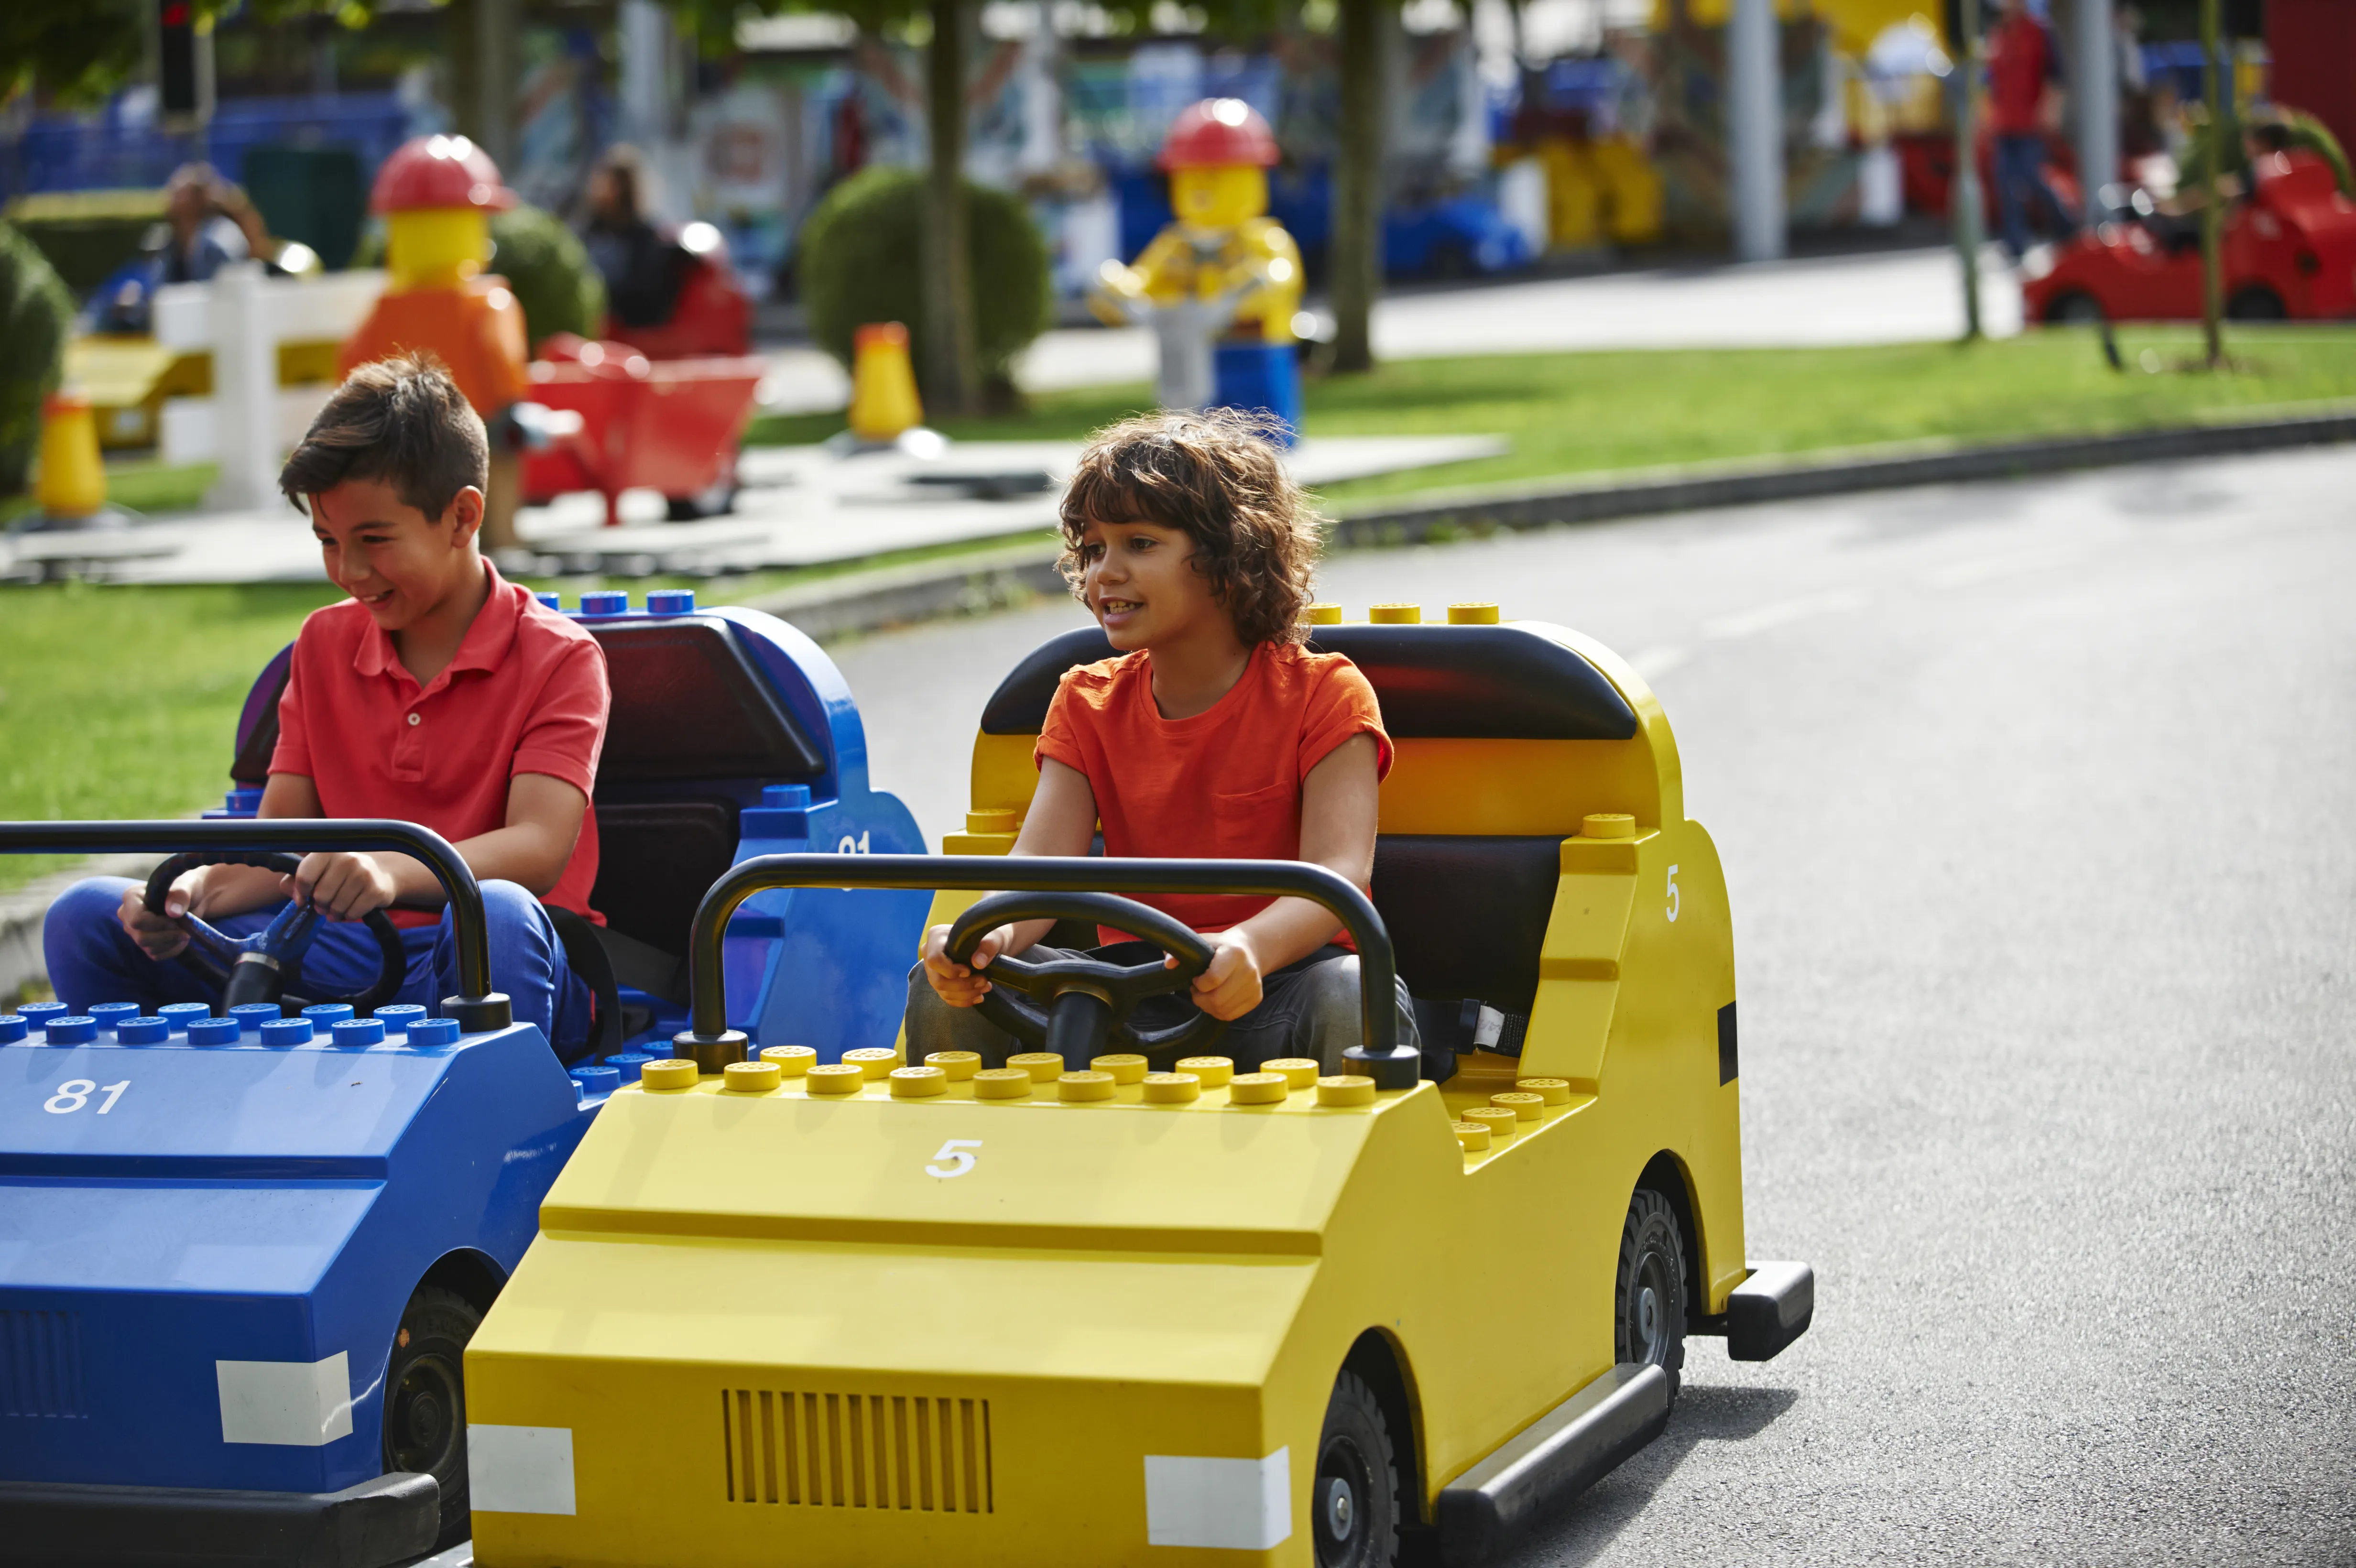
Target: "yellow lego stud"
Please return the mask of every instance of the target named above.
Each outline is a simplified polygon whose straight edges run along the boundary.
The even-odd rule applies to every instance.
[[[1180,1060],[1174,1066],[1178,1072],[1194,1075],[1205,1090],[1227,1086],[1234,1075],[1234,1064],[1231,1059],[1215,1056],[1198,1056]]]
[[[694,1088],[701,1075],[695,1062],[689,1059],[664,1059],[646,1063],[641,1071],[640,1083],[644,1090],[656,1093],[681,1091]]]
[[[729,1063],[724,1067],[722,1086],[724,1093],[756,1094],[774,1093],[781,1087],[783,1077],[781,1068],[775,1061],[752,1061]]]
[[[1567,1080],[1548,1077],[1517,1079],[1515,1087],[1518,1091],[1536,1094],[1546,1105],[1566,1105],[1571,1098],[1570,1085]]]
[[[1517,1091],[1495,1093],[1491,1096],[1491,1102],[1494,1106],[1512,1112],[1519,1121],[1528,1122],[1539,1120],[1546,1104],[1541,1096],[1534,1093]]]
[[[1145,1103],[1172,1104],[1192,1103],[1200,1098],[1203,1082],[1193,1072],[1175,1072],[1150,1073],[1142,1079],[1142,1093]]]
[[[1028,1097],[1032,1093],[1034,1081],[1030,1072],[1021,1066],[977,1071],[971,1081],[975,1098],[982,1100],[1010,1100]]]
[[[1284,1102],[1290,1091],[1290,1083],[1283,1074],[1269,1071],[1235,1075],[1228,1083],[1230,1104],[1266,1104]]]
[[[882,1078],[894,1070],[900,1061],[897,1051],[888,1048],[860,1048],[842,1052],[841,1062],[857,1065],[869,1080]]]
[[[1451,1128],[1462,1151],[1467,1154],[1484,1152],[1491,1147],[1492,1137],[1488,1126],[1481,1123],[1458,1121],[1451,1123]]]
[[[1375,1079],[1367,1076],[1354,1074],[1319,1076],[1315,1081],[1317,1104],[1332,1107],[1365,1106],[1374,1103],[1376,1097]]]
[[[801,1077],[817,1062],[817,1053],[814,1049],[804,1046],[782,1045],[765,1048],[759,1052],[759,1061],[775,1063],[784,1077]]]
[[[1419,603],[1384,603],[1371,606],[1369,613],[1370,623],[1376,624],[1421,624],[1421,609]]]
[[[1495,603],[1479,602],[1451,603],[1448,607],[1448,622],[1451,624],[1497,624],[1500,619],[1499,607]]]
[[[981,1060],[977,1052],[958,1051],[928,1053],[924,1064],[940,1069],[948,1083],[964,1082],[972,1078],[980,1068]]]
[[[51,394],[43,401],[39,441],[40,472],[35,496],[40,511],[53,518],[79,518],[93,516],[106,506],[106,485],[91,398],[70,388]]]
[[[1336,603],[1313,603],[1307,607],[1307,619],[1312,625],[1330,625],[1342,624],[1343,618],[1343,607]]]
[[[1290,1090],[1308,1089],[1318,1081],[1321,1064],[1311,1059],[1273,1059],[1261,1062],[1259,1071],[1264,1073],[1277,1073],[1284,1078]]]
[[[806,1091],[812,1095],[848,1095],[859,1093],[867,1080],[863,1070],[858,1063],[845,1061],[809,1067],[806,1075]]]
[[[1018,831],[1019,824],[1018,815],[1014,810],[1006,808],[980,809],[967,812],[967,833],[971,834],[1012,834]]]
[[[1583,816],[1579,837],[1593,839],[1622,839],[1634,837],[1635,819],[1632,815],[1621,813],[1591,813]]]
[[[889,1073],[890,1093],[895,1098],[925,1098],[937,1096],[946,1093],[948,1080],[943,1070],[937,1066],[924,1065],[896,1068]]]
[[[1084,1070],[1060,1073],[1056,1081],[1059,1099],[1067,1102],[1096,1102],[1114,1099],[1117,1085],[1114,1075],[1109,1072]]]
[[[1511,1109],[1491,1105],[1470,1109],[1464,1113],[1463,1120],[1489,1128],[1494,1139],[1501,1143],[1511,1138],[1518,1129],[1518,1115]]]
[[[1035,1083],[1052,1082],[1065,1071],[1064,1060],[1059,1054],[1051,1052],[1025,1052],[1010,1055],[1007,1059],[1007,1067],[1025,1069]]]
[[[1097,1056],[1089,1062],[1092,1069],[1110,1074],[1118,1085],[1129,1085],[1140,1083],[1146,1075],[1149,1063],[1143,1055],[1120,1053]]]
[[[891,322],[863,325],[854,332],[853,392],[848,416],[849,430],[860,442],[879,444],[890,443],[922,422],[923,413],[909,354],[909,335],[904,324]]]

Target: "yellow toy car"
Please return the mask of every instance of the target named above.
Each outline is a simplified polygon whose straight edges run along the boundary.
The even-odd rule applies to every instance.
[[[1685,816],[1675,741],[1650,688],[1615,655],[1571,631],[1458,605],[1444,626],[1380,605],[1371,624],[1316,625],[1314,645],[1351,655],[1376,688],[1398,758],[1383,787],[1374,901],[1323,869],[1286,862],[999,859],[1030,797],[1032,741],[1061,672],[1109,651],[1093,629],[1046,644],[992,698],[973,757],[974,813],[946,857],[776,856],[743,863],[711,891],[691,933],[695,1027],[610,1104],[552,1189],[538,1239],[466,1350],[476,1560],[489,1568],[582,1564],[1392,1563],[1405,1537],[1432,1535],[1449,1563],[1477,1562],[1540,1506],[1590,1483],[1662,1429],[1689,1334],[1723,1334],[1735,1359],[1771,1358],[1808,1328],[1814,1281],[1806,1265],[1747,1263],[1740,1192],[1734,984],[1725,887],[1709,836]],[[1357,938],[1369,1008],[1351,1073],[1320,1079],[1311,1062],[1228,1063],[1213,1040],[1124,1035],[1133,983],[1107,965],[1037,965],[1026,1028],[1044,1044],[991,1071],[962,1052],[905,1066],[889,1040],[826,1066],[790,1042],[750,1042],[724,1029],[723,938],[732,911],[762,888],[926,886],[965,939],[1023,909],[1106,920],[1164,943],[1194,972],[1189,939],[1106,891],[1288,891],[1333,908]],[[1393,956],[1428,1033],[1420,1054],[1394,1040]]]

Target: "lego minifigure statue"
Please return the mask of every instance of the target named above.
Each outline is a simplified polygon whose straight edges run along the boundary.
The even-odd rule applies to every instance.
[[[411,140],[386,160],[374,184],[369,208],[386,218],[389,287],[339,355],[341,371],[397,353],[423,350],[438,357],[489,430],[492,456],[481,545],[488,552],[514,548],[517,541],[514,521],[520,484],[514,409],[529,392],[527,327],[521,308],[503,279],[482,271],[491,253],[487,216],[517,202],[489,157],[465,137],[436,135]]]
[[[1174,219],[1128,267],[1115,261],[1105,264],[1090,304],[1107,322],[1144,321],[1154,326],[1159,342],[1158,400],[1167,409],[1231,406],[1267,410],[1291,430],[1299,427],[1300,400],[1293,324],[1303,285],[1302,265],[1293,239],[1268,215],[1267,168],[1279,161],[1277,143],[1266,121],[1240,99],[1201,100],[1179,113],[1158,161],[1168,174]]]

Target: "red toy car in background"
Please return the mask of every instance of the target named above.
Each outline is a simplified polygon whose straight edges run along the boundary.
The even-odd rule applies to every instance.
[[[671,240],[679,289],[669,318],[656,325],[629,326],[609,314],[603,335],[605,341],[626,344],[656,361],[750,354],[754,304],[734,273],[721,231],[712,223],[698,221],[685,224]]]
[[[2295,149],[2264,155],[2252,165],[2255,190],[2226,215],[2222,246],[2226,315],[2244,320],[2317,319],[2356,315],[2356,203],[2340,189],[2329,163],[2313,154]],[[2169,219],[2154,210],[2137,219],[2106,224],[2053,248],[2036,251],[2023,265],[2025,317],[2031,322],[2059,323],[2097,320],[2198,320],[2202,313],[2202,276],[2198,217]],[[2138,193],[2137,210],[2148,208],[2148,197]]]
[[[605,496],[608,526],[619,524],[618,496],[628,488],[652,488],[665,495],[672,520],[686,520],[730,510],[735,494],[735,459],[766,365],[761,358],[717,356],[655,361],[626,343],[587,341],[562,333],[549,339],[528,368],[531,400],[558,412],[580,415],[580,428],[524,456],[523,485],[527,502],[537,505],[571,491],[594,491]]]

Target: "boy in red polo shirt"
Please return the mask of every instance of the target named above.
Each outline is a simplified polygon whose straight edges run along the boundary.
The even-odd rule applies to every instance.
[[[545,901],[598,921],[586,901],[597,870],[597,837],[590,800],[610,701],[602,650],[583,629],[503,579],[477,550],[488,456],[484,426],[444,370],[432,358],[399,357],[358,368],[333,396],[282,472],[282,489],[311,516],[328,578],[351,597],[309,615],[295,642],[262,817],[391,817],[421,824],[452,841],[478,879],[488,921],[492,982],[567,1060],[578,1054],[590,1035],[591,993],[571,971]],[[49,911],[43,937],[51,982],[68,1003],[220,1001],[219,987],[177,959],[189,943],[181,917],[195,914],[234,938],[261,930],[292,897],[327,915],[302,962],[307,986],[332,995],[365,990],[380,962],[376,944],[357,923],[380,908],[402,929],[409,966],[398,999],[432,1008],[456,989],[453,933],[440,885],[423,863],[399,853],[308,854],[292,877],[236,865],[199,868],[175,880],[161,913],[147,910],[139,884],[102,878],[76,884]]]
[[[1318,536],[1315,517],[1269,444],[1240,416],[1218,411],[1147,415],[1104,431],[1083,453],[1062,507],[1066,573],[1122,656],[1067,671],[1052,702],[1034,753],[1041,777],[1013,855],[1087,855],[1100,820],[1106,856],[1298,859],[1325,866],[1364,889],[1371,884],[1380,782],[1393,756],[1372,686],[1346,657],[1301,647]],[[1215,958],[1186,997],[1146,998],[1137,1021],[1162,1029],[1195,1007],[1230,1023],[1219,1050],[1248,1070],[1270,1058],[1308,1057],[1333,1073],[1362,1035],[1358,962],[1335,915],[1305,899],[1216,895],[1141,895],[1209,938]],[[997,1063],[1012,1041],[974,1009],[999,953],[1037,960],[1068,954],[1041,945],[1053,923],[1033,920],[987,934],[968,966],[946,959],[947,925],[928,930],[911,981],[905,1029],[910,1061],[939,1050],[972,1050]],[[1400,1042],[1417,1045],[1412,1007],[1402,981],[1398,989]]]

